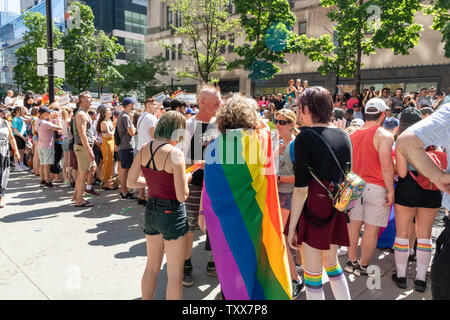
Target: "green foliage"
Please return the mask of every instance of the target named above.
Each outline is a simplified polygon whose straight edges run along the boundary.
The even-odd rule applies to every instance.
[[[79,8],[80,12],[80,27],[68,31],[67,35],[63,38],[63,47],[66,51],[65,55],[66,59],[66,69],[68,84],[74,87],[77,92],[88,89],[93,78],[97,83],[98,92],[101,93],[103,83],[122,78],[116,67],[114,66],[114,62],[119,52],[124,52],[123,46],[119,44],[117,38],[106,35],[104,31],[95,29],[94,22],[94,16],[90,7],[77,1],[71,3]]]
[[[410,49],[417,45],[420,38],[420,34],[423,29],[422,25],[414,22],[415,13],[422,9],[421,0],[370,0],[365,2],[361,0],[321,0],[321,6],[331,8],[327,15],[335,24],[335,38],[334,43],[329,35],[323,36],[317,39],[312,38],[302,35],[293,40],[293,52],[301,52],[313,61],[319,61],[323,63],[319,70],[323,75],[339,70],[338,75],[345,77],[355,77],[358,91],[360,82],[360,71],[363,64],[361,60],[362,55],[369,55],[374,54],[376,49],[391,49],[395,55],[401,54],[406,55]]]
[[[220,52],[220,48],[230,45],[230,36],[235,34],[239,27],[239,19],[231,17],[227,9],[229,2],[228,0],[174,0],[168,1],[174,13],[182,17],[182,24],[176,26],[172,24],[170,27],[174,30],[175,36],[180,36],[183,45],[182,52],[183,56],[188,56],[192,60],[195,70],[186,69],[177,71],[177,76],[181,78],[189,78],[197,80],[201,80],[206,83],[210,82],[210,74],[216,71],[220,65],[227,64],[225,59]],[[171,44],[161,43],[162,46],[171,47]],[[178,51],[178,48],[171,49]]]
[[[236,8],[236,13],[240,15],[240,20],[242,27],[246,33],[245,43],[241,46],[236,46],[235,51],[239,58],[229,64],[228,69],[241,68],[250,71],[249,79],[270,79],[281,70],[275,63],[283,64],[287,63],[284,57],[286,53],[292,52],[291,47],[296,34],[292,31],[296,21],[295,15],[291,12],[288,0],[233,0]]]
[[[450,58],[450,0],[432,0],[429,6],[424,6],[425,12],[430,15],[434,15],[432,29],[442,32],[442,42],[444,43],[445,57]]]
[[[82,4],[77,1],[70,4],[79,7],[80,17],[80,28],[75,28],[68,30],[62,41],[62,46],[65,51],[66,75],[66,83],[70,86],[74,88],[73,92],[78,93],[82,92],[90,88],[92,80],[95,76],[95,69],[92,64],[85,63],[82,59],[86,54],[82,51],[90,50],[85,41],[86,39],[95,37],[94,15],[91,8],[87,5]]]
[[[168,75],[168,69],[165,58],[161,55],[157,55],[150,59],[140,60],[132,60],[128,62],[128,64],[119,65],[117,68],[119,73],[123,76],[123,80],[118,80],[112,83],[111,86],[114,92],[121,95],[126,95],[132,93],[137,93],[142,98],[146,98],[147,87],[154,87],[160,84],[156,77],[158,75]]]
[[[28,30],[24,35],[24,43],[15,53],[17,63],[13,70],[14,72],[14,81],[21,87],[22,91],[32,90],[37,93],[44,93],[48,87],[48,77],[37,77],[37,47],[47,47],[46,17],[39,13],[27,12],[24,17],[25,26]],[[63,36],[59,29],[53,26],[54,48],[58,48],[62,37]],[[60,88],[64,80],[55,78],[55,86]]]

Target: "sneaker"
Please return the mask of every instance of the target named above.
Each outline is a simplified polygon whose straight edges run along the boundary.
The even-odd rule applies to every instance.
[[[354,272],[358,265],[358,262],[353,262],[349,259],[347,262],[346,266],[344,267],[344,271],[348,272],[349,273],[354,273]]]
[[[398,288],[402,289],[406,289],[407,285],[406,286],[407,281],[406,277],[397,277],[397,272],[394,272],[392,275],[392,279],[396,284]]]
[[[416,291],[424,293],[426,289],[426,281],[423,281],[415,279],[414,281],[415,289]]]
[[[297,263],[295,267],[297,272],[298,273],[300,274],[303,273],[304,270],[303,269],[302,265],[297,265]]]
[[[128,193],[125,195],[124,196],[121,192],[120,195],[120,196],[122,200],[132,201],[136,201],[137,199],[132,193]]]
[[[184,284],[182,285],[186,287],[190,287],[192,286],[194,282],[193,283],[192,270],[192,266],[184,266],[184,271],[182,283]]]
[[[300,276],[299,280],[293,280],[292,283],[293,292],[292,295],[292,299],[296,299],[300,294],[300,293],[304,286],[304,283],[301,277]]]
[[[0,200],[0,208],[4,208],[5,204],[5,202],[4,197],[1,197]]]
[[[93,190],[95,189],[87,190],[85,187],[84,192],[84,193],[95,196],[99,196],[100,194],[97,192]]]
[[[338,256],[343,256],[347,255],[347,247],[340,247],[338,250]]]
[[[70,188],[74,189],[75,187],[75,183],[73,182],[70,183]]]
[[[19,166],[25,171],[30,170],[30,168],[24,164],[20,164]]]
[[[15,166],[15,170],[16,172],[25,171],[25,170],[20,164]]]
[[[359,261],[353,273],[357,276],[361,277],[365,277],[369,276],[368,272],[367,271],[367,267],[364,267],[359,264]]]
[[[40,182],[40,187],[44,187],[46,183],[45,180]]]
[[[45,182],[44,187],[50,188],[53,188],[54,186],[51,182],[50,183],[46,183]]]
[[[215,265],[214,261],[209,261],[207,264],[207,274],[211,276],[217,276]]]
[[[141,205],[146,206],[147,200],[142,199],[138,199],[138,205]]]

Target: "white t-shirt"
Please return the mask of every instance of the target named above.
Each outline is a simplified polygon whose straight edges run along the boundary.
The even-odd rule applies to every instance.
[[[13,107],[14,107],[14,105],[10,105],[13,101],[15,99],[8,96],[5,98],[5,105],[10,108]]]
[[[141,148],[152,140],[150,133],[151,128],[157,127],[156,126],[157,122],[157,118],[152,114],[145,112],[139,118],[137,123],[137,127],[138,143],[137,150],[140,150]]]

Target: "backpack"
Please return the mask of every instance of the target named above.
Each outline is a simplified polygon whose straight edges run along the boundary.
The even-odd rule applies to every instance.
[[[447,168],[447,156],[444,152],[440,151],[429,150],[431,151],[426,151],[427,154],[434,163],[442,170],[446,170]],[[416,176],[409,170],[409,173],[411,176],[418,184],[422,189],[429,190],[438,191],[439,189],[436,185],[432,183],[430,179],[420,173]]]
[[[114,141],[116,146],[118,147],[120,145],[121,141],[121,137],[119,135],[117,124],[118,123],[121,116],[120,114],[117,120],[116,126],[114,134]]]

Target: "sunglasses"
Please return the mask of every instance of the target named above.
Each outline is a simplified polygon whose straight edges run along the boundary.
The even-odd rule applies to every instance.
[[[291,121],[281,120],[274,119],[274,124],[278,124],[283,126],[289,124],[290,122]]]

